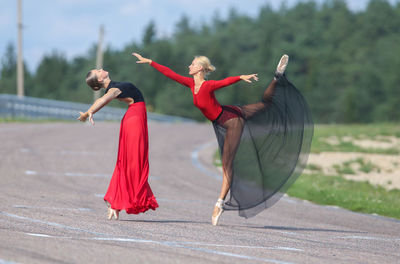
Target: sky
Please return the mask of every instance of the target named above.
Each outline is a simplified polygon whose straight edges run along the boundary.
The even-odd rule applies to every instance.
[[[24,29],[23,34],[23,57],[30,71],[35,71],[43,56],[54,51],[64,54],[68,59],[83,55],[97,42],[99,29],[102,24],[105,30],[104,41],[105,46],[109,46],[115,49],[120,49],[133,41],[141,41],[145,27],[152,21],[156,22],[157,36],[168,36],[174,31],[176,23],[185,15],[189,18],[192,25],[209,23],[217,12],[221,18],[225,18],[232,7],[239,13],[254,17],[258,15],[260,8],[268,4],[273,8],[278,9],[283,2],[289,7],[303,0],[204,0],[200,1],[186,0],[38,0],[22,0],[23,8],[22,7]],[[0,58],[4,57],[7,44],[12,43],[16,46],[17,40],[17,0],[0,0]],[[369,0],[347,0],[348,7],[354,11],[363,10]],[[388,0],[393,4],[400,0]],[[325,0],[315,0],[320,3]]]

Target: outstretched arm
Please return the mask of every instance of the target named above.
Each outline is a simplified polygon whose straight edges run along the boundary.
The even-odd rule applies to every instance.
[[[252,79],[256,81],[258,81],[258,77],[257,74],[251,74],[249,75],[242,75],[233,77],[229,77],[222,80],[215,81],[214,85],[213,90],[216,90],[230,85],[242,80],[246,82],[251,83],[252,81]]]
[[[137,57],[138,61],[135,63],[144,64],[142,63],[147,63],[149,64],[167,77],[185,86],[190,87],[190,85],[193,81],[192,78],[182,76],[176,73],[167,67],[159,64],[155,62],[150,59],[142,57],[140,54],[136,53],[132,53],[133,56]]]
[[[118,88],[110,88],[107,93],[100,98],[95,101],[92,105],[85,113],[81,112],[80,111],[80,115],[81,116],[76,119],[84,122],[89,118],[90,123],[94,126],[93,115],[93,114],[97,112],[98,111],[112,100],[116,98],[121,92]]]

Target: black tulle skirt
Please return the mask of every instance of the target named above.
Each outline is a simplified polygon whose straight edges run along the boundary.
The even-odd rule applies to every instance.
[[[302,172],[306,165],[312,140],[314,127],[309,108],[304,98],[294,85],[288,81],[286,77],[282,76],[278,79],[273,97],[254,104],[239,106],[223,106],[223,112],[213,123],[221,154],[221,159],[232,157],[230,191],[224,206],[224,210],[238,210],[240,216],[247,218],[254,216],[260,212],[276,203],[294,182]],[[226,122],[235,117],[240,122]],[[233,144],[233,146],[227,146],[224,152],[224,144]],[[231,140],[224,140],[227,136]],[[226,123],[230,126],[228,131]]]

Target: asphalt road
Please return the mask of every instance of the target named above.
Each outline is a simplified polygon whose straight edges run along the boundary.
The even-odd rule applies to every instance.
[[[320,206],[286,196],[271,208],[248,220],[239,217],[236,212],[223,213],[219,227],[211,226],[211,213],[219,193],[220,183],[220,173],[211,165],[211,156],[217,146],[211,124],[183,123],[178,124],[150,122],[150,174],[149,181],[160,206],[157,210],[138,215],[128,215],[122,211],[118,222],[106,220],[106,206],[102,199],[114,168],[118,143],[119,124],[114,122],[104,123],[98,122],[94,127],[78,123],[0,124],[0,263],[400,263],[400,221],[382,217],[355,213],[338,208]]]

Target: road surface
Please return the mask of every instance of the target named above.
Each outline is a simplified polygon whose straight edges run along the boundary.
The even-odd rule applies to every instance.
[[[238,216],[236,212],[224,212],[218,227],[211,226],[211,214],[219,193],[220,183],[220,173],[211,165],[211,157],[217,145],[211,124],[193,123],[165,123],[151,121],[149,125],[150,155],[150,174],[149,181],[160,206],[157,210],[138,215],[131,215],[121,212],[119,221],[110,221],[106,219],[107,210],[102,198],[105,192],[115,165],[118,142],[119,122],[98,122],[94,127],[79,123],[14,123],[0,124],[0,263],[400,263],[400,221],[383,217],[354,213],[340,208],[320,206],[293,198],[285,197],[272,207],[253,218],[247,220]]]

